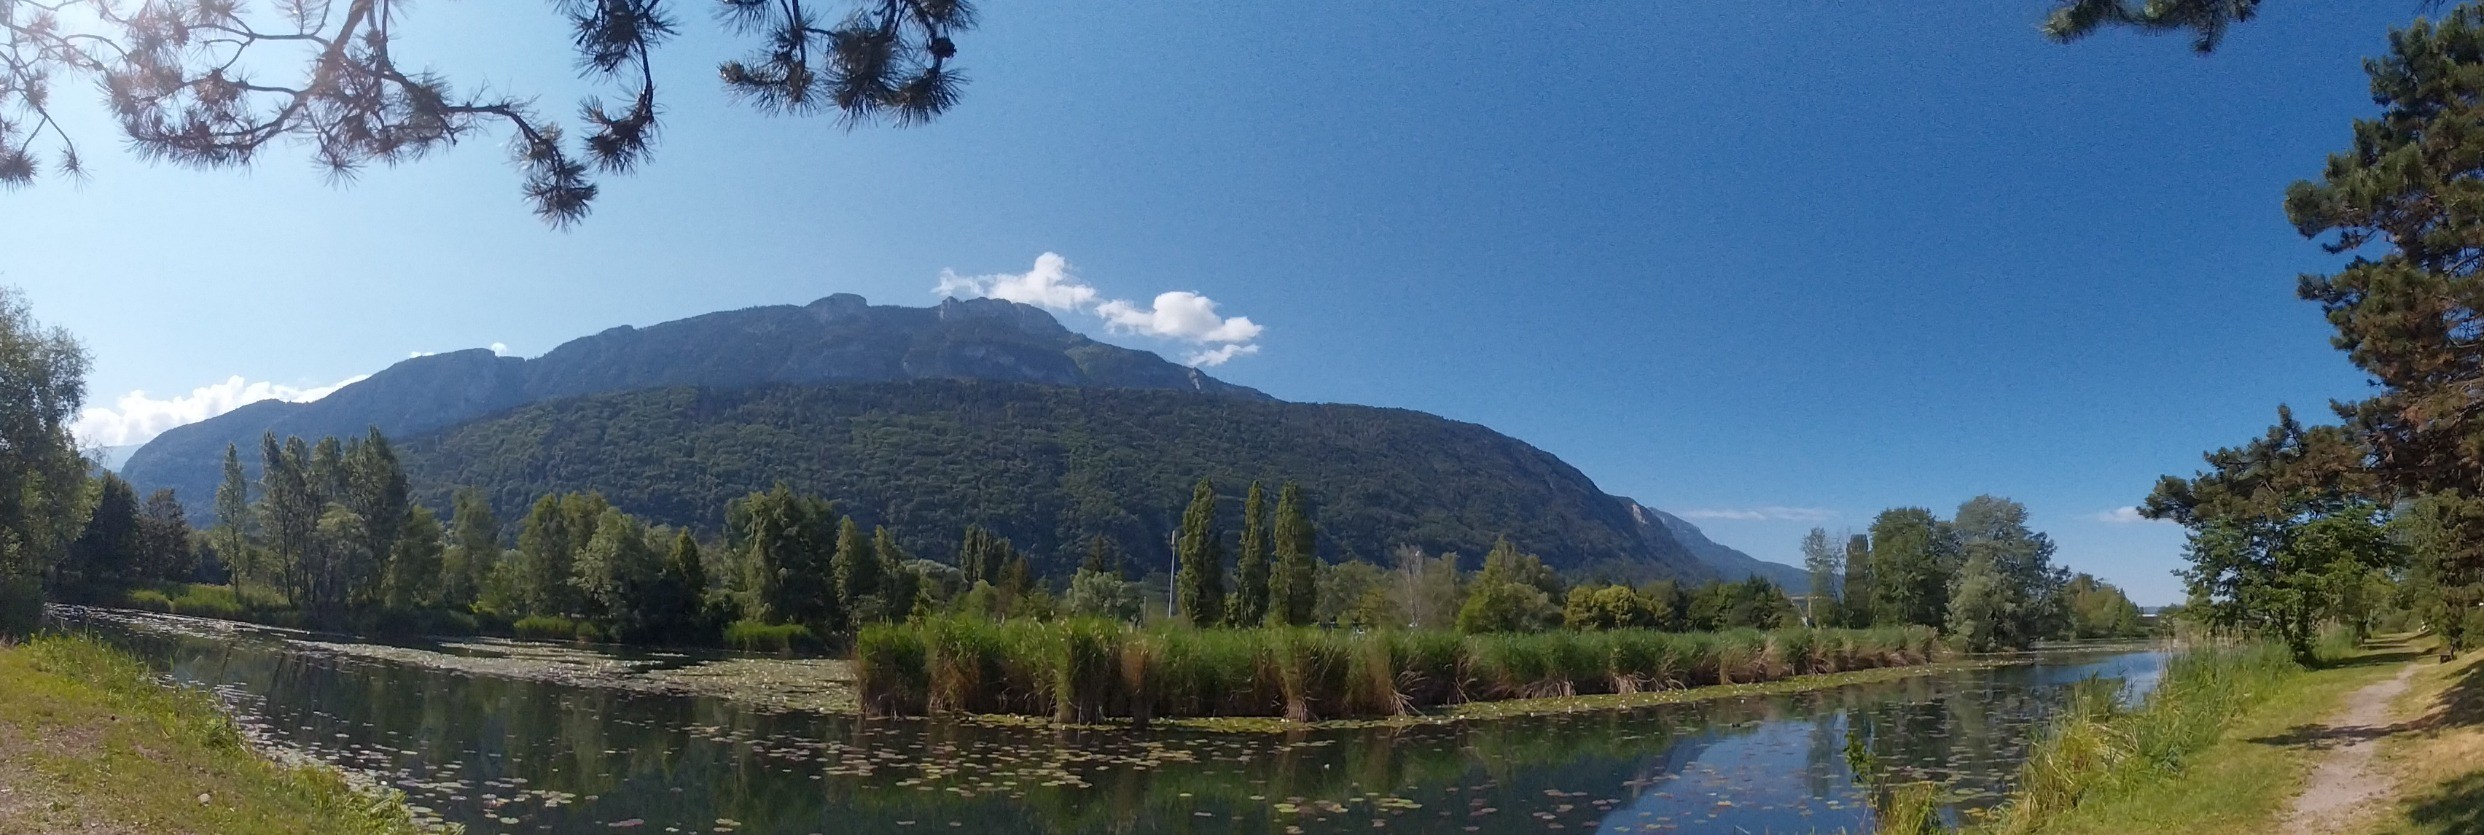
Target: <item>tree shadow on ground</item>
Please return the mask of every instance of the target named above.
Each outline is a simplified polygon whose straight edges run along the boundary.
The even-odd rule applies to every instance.
[[[2248,741],[2258,744],[2319,751],[2343,745],[2413,732],[2438,732],[2433,725],[2442,718],[2443,712],[2434,712],[2415,720],[2379,725],[2333,725],[2322,723],[2297,725],[2280,734],[2253,738]],[[2398,666],[2430,655],[2428,646],[2419,646],[2415,638],[2407,636],[2393,636],[2372,641],[2374,651],[2339,661],[2319,665],[2321,669],[2341,669],[2377,666]],[[2484,679],[2471,670],[2460,685],[2477,685],[2477,698],[2484,699]],[[2478,710],[2484,710],[2484,702],[2478,702]]]
[[[2419,792],[2403,799],[2409,819],[2433,832],[2456,833],[2484,832],[2484,771],[2465,775],[2426,791]]]

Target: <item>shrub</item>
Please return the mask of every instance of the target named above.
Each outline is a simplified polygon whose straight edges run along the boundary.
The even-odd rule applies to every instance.
[[[533,640],[573,640],[577,632],[576,624],[563,617],[537,615],[522,619],[513,624],[513,630],[518,637]]]
[[[748,652],[786,654],[798,648],[816,646],[815,636],[807,627],[797,624],[769,624],[755,620],[740,620],[729,625],[723,633],[727,647]],[[518,627],[522,632],[526,623],[534,618],[518,621]]]
[[[169,613],[173,611],[172,600],[162,592],[154,589],[139,589],[128,593],[122,603],[129,608],[162,613]]]
[[[249,610],[238,593],[231,586],[202,584],[187,584],[170,602],[170,611],[179,615],[230,620],[246,619]]]
[[[0,575],[0,638],[19,638],[33,635],[40,626],[43,609],[43,596],[39,583],[32,578]]]

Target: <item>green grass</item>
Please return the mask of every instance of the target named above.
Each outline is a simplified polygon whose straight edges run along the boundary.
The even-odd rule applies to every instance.
[[[1810,672],[1920,665],[1932,659],[1933,636],[1921,629],[1739,631],[1713,635],[1634,631],[1464,635],[1446,632],[1347,632],[1312,629],[1194,629],[1177,626],[1137,628],[1096,620],[994,622],[949,616],[924,623],[868,626],[857,638],[857,679],[865,710],[880,715],[983,714],[1047,717],[1077,724],[1112,719],[1266,718],[1296,723],[1412,716],[1474,703],[1640,694],[1715,684],[1774,682]]]
[[[0,801],[0,832],[106,831],[185,832],[200,835],[396,835],[418,831],[398,801],[354,792],[333,770],[281,766],[255,753],[204,693],[162,686],[138,660],[89,639],[50,637],[0,648],[0,783],[17,802]]]

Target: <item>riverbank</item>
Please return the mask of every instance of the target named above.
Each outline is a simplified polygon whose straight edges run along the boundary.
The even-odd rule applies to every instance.
[[[402,804],[356,792],[336,770],[280,764],[256,752],[206,694],[164,686],[137,660],[90,639],[51,637],[0,647],[0,832],[185,832],[200,835],[410,835],[419,831]]]
[[[2374,768],[2389,784],[2384,797],[2348,831],[2392,835],[2446,835],[2484,831],[2484,652],[2472,652],[2450,664],[2419,661],[2380,736],[2380,751]]]
[[[2377,640],[2329,663],[2292,672],[2238,670],[2228,674],[2234,687],[2199,687],[2217,692],[2175,697],[2195,704],[2152,711],[2146,707],[2121,719],[2066,731],[2082,738],[2065,740],[2060,725],[2038,746],[2037,763],[2052,752],[2064,771],[2078,774],[2022,774],[2012,803],[2027,804],[2029,793],[2055,792],[2043,807],[2012,821],[2005,807],[1999,819],[1974,822],[1967,831],[2054,835],[2245,835],[2284,832],[2312,773],[2355,731],[2328,727],[2350,695],[2394,677],[2430,648],[2429,639],[2397,636]],[[2075,783],[2073,797],[2060,798],[2060,786],[2029,786],[2042,781]],[[2168,687],[2184,688],[2179,668],[2168,673]],[[2402,830],[2447,833],[2468,829]]]

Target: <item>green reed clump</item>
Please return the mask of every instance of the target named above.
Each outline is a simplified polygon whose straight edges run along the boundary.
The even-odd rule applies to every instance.
[[[1047,622],[950,617],[903,625],[873,626],[858,636],[855,659],[866,709],[880,714],[987,713],[1046,716],[1071,724],[1123,717],[1143,722],[1162,717],[1283,717],[1299,721],[1408,715],[1462,702],[1650,691],[1712,684],[1767,681],[1816,670],[1873,667],[1922,660],[1913,647],[1929,647],[1929,630],[1727,632],[1722,634],[1684,634],[1644,631],[1467,634],[1445,631],[1343,631],[1316,629],[1198,629],[1176,625],[1140,629],[1100,619]],[[1821,660],[1842,651],[1852,658]]]
[[[565,618],[554,616],[537,615],[522,619],[514,623],[512,627],[517,637],[532,640],[557,640],[562,641],[573,640],[576,636],[576,624]]]
[[[122,602],[128,608],[161,613],[168,613],[172,611],[172,599],[162,592],[154,589],[140,589],[129,592]]]
[[[927,644],[923,631],[889,624],[873,624],[863,628],[856,636],[854,661],[862,711],[869,716],[919,716],[929,712],[930,668]]]
[[[798,624],[770,624],[762,621],[745,619],[728,624],[723,635],[727,647],[747,652],[784,654],[800,648],[817,644],[816,636],[805,626]],[[516,627],[522,635],[528,621],[537,621],[537,616],[517,621]]]

